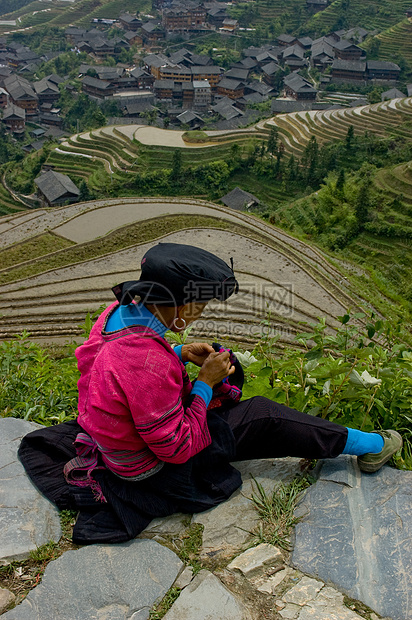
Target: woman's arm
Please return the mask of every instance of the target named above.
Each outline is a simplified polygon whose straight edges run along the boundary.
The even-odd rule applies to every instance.
[[[174,463],[183,463],[206,447],[212,442],[207,425],[207,407],[203,398],[197,394],[190,394],[182,402],[183,382],[181,367],[177,359],[170,355],[153,350],[148,353],[147,359],[137,377],[133,391],[128,397],[131,414],[138,433],[155,455],[161,460]]]

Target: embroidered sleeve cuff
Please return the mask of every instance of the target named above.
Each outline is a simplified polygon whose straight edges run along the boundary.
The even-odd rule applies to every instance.
[[[202,381],[197,380],[191,392],[191,395],[197,395],[201,397],[205,402],[207,407],[211,401],[212,395],[212,388],[208,385]]]

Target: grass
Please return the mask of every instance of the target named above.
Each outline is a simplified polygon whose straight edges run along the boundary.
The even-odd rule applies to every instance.
[[[15,267],[21,263],[35,259],[59,250],[71,247],[74,243],[50,232],[48,232],[32,238],[30,240],[19,243],[0,251],[0,261],[1,269],[5,269]]]
[[[275,486],[271,496],[268,496],[262,485],[253,477],[254,489],[251,500],[258,513],[261,520],[259,524],[257,532],[255,533],[257,544],[263,543],[267,543],[278,546],[287,551],[290,551],[290,544],[289,537],[291,529],[299,520],[293,514],[301,492],[309,486],[309,480],[305,477],[301,478],[296,478],[291,482],[287,484],[281,483]]]
[[[178,587],[171,587],[163,599],[153,607],[151,611],[150,610],[149,620],[161,620],[179,596],[181,591]]]

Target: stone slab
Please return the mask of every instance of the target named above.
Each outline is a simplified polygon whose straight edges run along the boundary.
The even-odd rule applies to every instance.
[[[218,578],[208,571],[202,570],[182,592],[179,597],[164,617],[164,620],[248,620],[249,614],[241,602],[222,584]]]
[[[345,606],[343,602],[343,595],[330,587],[326,586],[320,592],[315,599],[304,606],[298,617],[298,620],[360,620],[363,618]]]
[[[7,589],[3,588],[0,588],[0,614],[4,614],[3,613],[15,600],[15,596],[12,592]]]
[[[202,559],[230,557],[244,549],[251,537],[250,533],[258,524],[258,513],[249,499],[254,491],[252,476],[262,485],[267,493],[272,492],[275,483],[289,481],[300,471],[299,464],[301,459],[293,458],[284,458],[282,459],[266,459],[246,461],[234,463],[235,467],[241,472],[243,483],[242,488],[234,493],[229,500],[208,511],[195,515],[192,522],[204,524],[203,541],[201,555]]]
[[[255,547],[250,548],[234,559],[227,567],[230,570],[238,570],[247,577],[254,577],[263,572],[266,566],[274,566],[282,561],[283,557],[279,549],[272,545],[265,543],[263,543]]]
[[[283,599],[286,603],[292,603],[303,606],[310,601],[313,600],[324,586],[324,583],[314,579],[304,576],[301,580],[286,593],[284,594]]]
[[[410,620],[412,616],[412,520],[412,472],[399,471],[386,466],[374,474],[361,474],[354,457],[341,456],[336,459],[325,460],[319,479],[306,493],[296,511],[296,516],[303,517],[295,529],[295,540],[292,562],[294,566],[303,572],[333,584],[352,598],[362,601],[382,616],[388,616],[394,620]]]
[[[136,620],[148,620],[150,609],[156,600],[161,599],[171,586],[182,567],[182,562],[172,551],[151,540],[134,540],[124,544],[114,545],[97,545],[66,552],[59,558],[47,566],[41,584],[31,591],[22,603],[4,615],[4,620],[125,620],[132,617]]]
[[[30,481],[17,457],[17,451],[22,437],[41,426],[37,424],[14,418],[0,418],[0,560],[7,561],[23,559],[28,557],[31,550],[50,541],[58,541],[62,535],[59,516],[57,508],[42,495]]]

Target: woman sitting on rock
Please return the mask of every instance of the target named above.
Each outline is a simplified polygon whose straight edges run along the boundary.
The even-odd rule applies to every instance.
[[[79,382],[78,420],[35,431],[23,439],[19,455],[28,473],[39,489],[61,509],[80,510],[72,539],[79,544],[126,541],[136,536],[155,518],[178,512],[190,513],[204,511],[226,500],[241,484],[240,473],[229,463],[239,460],[292,456],[311,459],[334,458],[341,454],[358,455],[359,468],[368,472],[376,471],[402,446],[402,438],[394,431],[365,433],[299,412],[265,398],[257,397],[240,402],[243,373],[239,363],[228,350],[205,343],[194,343],[172,348],[164,337],[167,330],[180,332],[200,317],[208,301],[215,298],[224,301],[239,289],[233,271],[223,260],[202,249],[186,245],[161,243],[149,250],[142,259],[140,280],[124,283],[112,289],[118,300],[103,312],[92,329],[89,339],[75,351],[81,376]],[[196,382],[192,384],[184,368],[189,361],[201,367]]]

